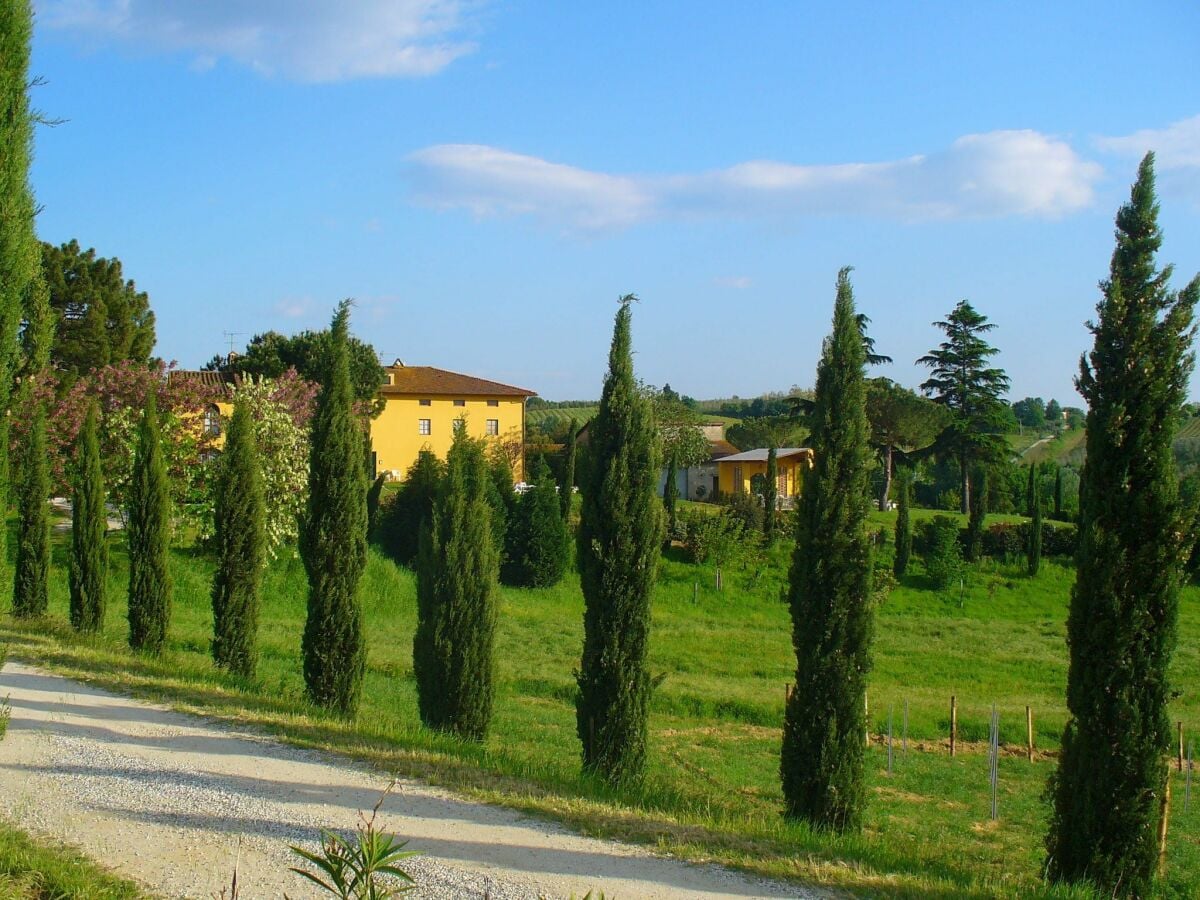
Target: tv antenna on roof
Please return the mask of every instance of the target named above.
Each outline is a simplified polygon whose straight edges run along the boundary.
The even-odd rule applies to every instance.
[[[246,334],[242,332],[235,332],[223,331],[223,335],[229,342],[229,350],[230,354],[234,353],[235,338]]]

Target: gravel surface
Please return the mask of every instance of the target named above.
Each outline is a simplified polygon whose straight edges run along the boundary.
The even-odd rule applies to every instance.
[[[331,757],[288,747],[264,738],[112,694],[11,661],[0,674],[0,696],[8,695],[13,711],[7,737],[0,744],[0,812],[23,827],[61,839],[164,896],[210,898],[229,885],[235,864],[243,898],[322,896],[288,869],[299,862],[288,845],[316,848],[320,828],[350,833],[387,788],[387,777]],[[422,853],[403,864],[421,887],[408,896],[424,898],[565,898],[603,890],[608,898],[771,898],[819,896],[792,886],[753,879],[719,867],[694,865],[658,857],[641,848],[584,837],[506,809],[466,801],[446,791],[408,780],[399,782],[380,808],[378,824]]]

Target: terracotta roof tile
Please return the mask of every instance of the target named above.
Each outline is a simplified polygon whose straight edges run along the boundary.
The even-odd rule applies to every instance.
[[[205,386],[213,386],[234,385],[240,383],[240,376],[236,374],[203,370],[170,370],[167,375],[168,381],[194,381]]]
[[[467,375],[427,366],[396,366],[384,368],[387,373],[392,376],[392,383],[382,385],[381,392],[384,396],[395,395],[479,395],[531,397],[537,394],[533,391]]]

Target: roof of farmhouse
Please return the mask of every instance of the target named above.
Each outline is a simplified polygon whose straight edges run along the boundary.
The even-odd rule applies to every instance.
[[[386,395],[482,395],[518,397],[536,396],[536,392],[527,389],[433,367],[423,366],[406,366],[398,361],[393,366],[385,367],[390,380],[381,387],[381,394]]]
[[[736,462],[763,462],[767,461],[769,451],[765,447],[746,451],[722,458],[718,461],[723,463]],[[779,448],[776,452],[776,459],[781,460],[796,456],[812,456],[812,450],[808,448]]]

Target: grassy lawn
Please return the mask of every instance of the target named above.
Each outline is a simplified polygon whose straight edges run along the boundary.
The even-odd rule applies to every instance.
[[[10,900],[65,900],[69,898],[81,900],[138,900],[147,896],[134,884],[109,874],[73,850],[33,839],[21,831],[6,825],[0,825],[0,897]]]
[[[78,639],[66,625],[66,546],[58,545],[49,622],[25,625],[3,617],[0,631],[15,653],[97,684],[252,725],[299,744],[337,750],[403,774],[425,777],[475,796],[566,822],[587,833],[640,841],[687,858],[720,860],[762,874],[792,877],[883,897],[1083,897],[1086,893],[1044,888],[1040,878],[1046,811],[1041,796],[1065,717],[1065,610],[1073,572],[1051,560],[1037,579],[1025,577],[1022,564],[987,563],[973,573],[964,589],[941,594],[929,588],[918,564],[880,608],[869,700],[875,740],[869,754],[870,803],[864,834],[843,839],[782,820],[778,756],[785,684],[793,667],[787,609],[778,599],[789,555],[785,544],[775,546],[763,571],[725,571],[725,590],[715,591],[712,569],[667,558],[655,596],[651,670],[667,674],[652,706],[650,769],[644,786],[616,793],[580,775],[573,703],[574,677],[582,641],[582,598],[574,575],[553,590],[504,590],[499,632],[497,704],[492,733],[485,745],[467,745],[426,731],[419,725],[411,666],[415,578],[373,550],[361,589],[371,649],[362,710],[355,724],[328,718],[305,704],[298,651],[305,607],[305,579],[298,559],[277,560],[266,578],[259,678],[251,684],[214,671],[209,660],[211,562],[196,550],[176,550],[173,559],[176,596],[169,648],[160,660],[133,655],[125,648],[125,549],[115,541],[106,633],[96,639]],[[1175,785],[1168,872],[1161,895],[1188,898],[1200,893],[1200,797],[1184,815],[1182,781]],[[1200,728],[1200,589],[1185,590],[1174,679],[1181,693],[1172,712],[1192,734]],[[1000,765],[1000,819],[988,820],[988,765],[982,747],[993,702],[1001,712],[1002,738],[1010,746]],[[951,694],[957,695],[963,753],[951,760],[945,751]],[[1024,756],[1025,705],[1034,708],[1039,755],[1032,764]],[[891,712],[896,755],[890,775],[883,741]],[[908,704],[908,753],[900,752],[904,703]],[[890,527],[895,513],[874,513],[875,522]]]

